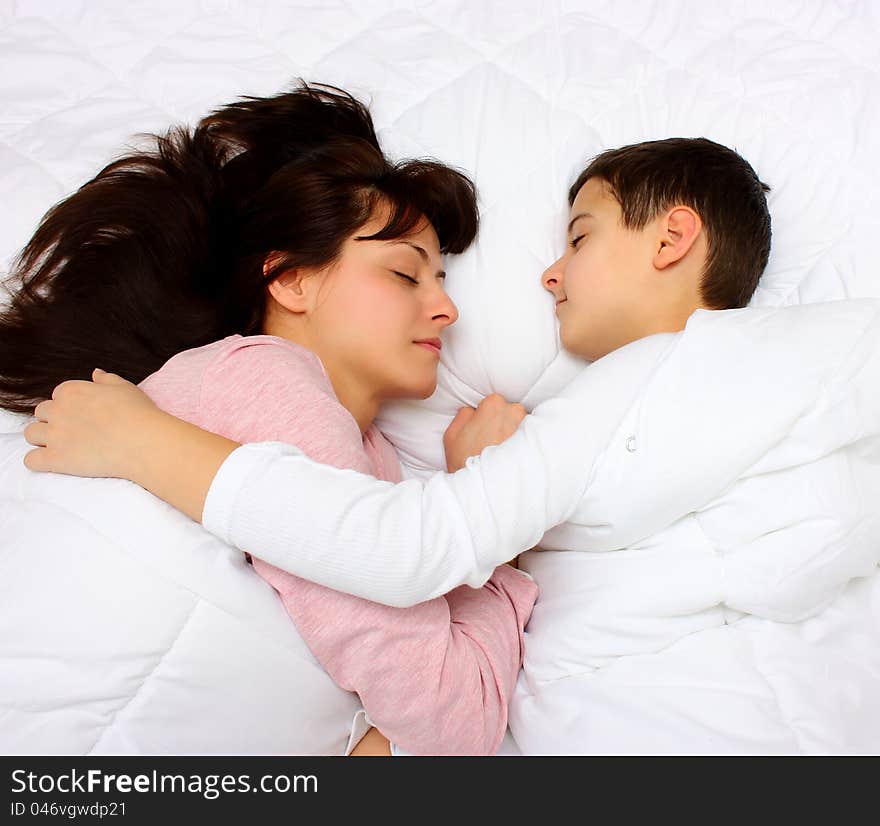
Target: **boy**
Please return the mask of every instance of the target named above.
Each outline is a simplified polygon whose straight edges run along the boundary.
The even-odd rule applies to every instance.
[[[874,573],[880,552],[880,519],[868,505],[880,483],[867,446],[880,439],[880,414],[872,391],[880,377],[877,302],[859,301],[773,310],[744,310],[770,254],[770,221],[762,184],[748,164],[731,150],[706,140],[671,139],[626,147],[599,155],[570,188],[569,249],[542,277],[554,297],[564,347],[592,362],[560,395],[538,406],[503,445],[480,449],[503,440],[522,419],[522,411],[493,396],[455,418],[445,439],[449,469],[464,471],[396,485],[312,464],[293,447],[270,443],[240,447],[163,415],[117,376],[64,386],[38,414],[56,424],[57,438],[46,439],[45,425],[33,425],[27,439],[50,449],[28,455],[31,469],[130,478],[198,520],[219,537],[295,574],[377,601],[406,606],[466,584],[479,587],[500,563],[539,543],[543,551],[522,558],[542,590],[528,630],[524,671],[511,712],[511,729],[526,753],[665,751],[777,752],[803,748],[793,718],[814,720],[821,710],[786,707],[768,687],[767,665],[741,655],[748,634],[778,643],[780,623],[805,621],[833,602],[853,579]],[[806,659],[785,648],[775,662],[793,662],[792,693],[803,705],[830,666],[814,650]],[[855,709],[846,725],[829,724],[826,730],[872,733]],[[819,707],[848,707],[839,698],[818,697]],[[306,501],[294,514],[284,504]],[[87,436],[96,424],[103,436]]]

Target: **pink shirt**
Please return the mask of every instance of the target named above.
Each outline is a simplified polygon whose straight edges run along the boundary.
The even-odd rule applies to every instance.
[[[499,566],[483,588],[459,587],[446,595],[408,608],[393,608],[325,588],[254,559],[254,569],[277,590],[290,617],[319,662],[341,688],[356,692],[373,723],[395,744],[414,754],[493,754],[501,743],[507,724],[507,708],[522,661],[523,631],[537,596],[537,588],[529,577],[507,565]],[[373,425],[362,435],[355,420],[340,403],[318,357],[309,350],[277,336],[234,336],[177,355],[139,385],[161,408],[200,427],[239,442],[280,441],[294,444],[315,461],[370,474],[389,481],[400,481],[400,466],[394,449]]]

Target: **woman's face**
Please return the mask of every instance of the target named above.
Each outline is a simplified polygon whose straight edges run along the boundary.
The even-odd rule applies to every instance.
[[[361,240],[384,227],[387,213],[382,210],[345,241],[338,260],[329,268],[302,280],[302,289],[314,296],[307,311],[298,318],[305,338],[292,337],[314,351],[321,359],[340,397],[381,400],[397,398],[427,398],[435,390],[443,330],[458,319],[457,309],[445,291],[439,242],[434,228],[425,220],[409,236],[389,241]]]

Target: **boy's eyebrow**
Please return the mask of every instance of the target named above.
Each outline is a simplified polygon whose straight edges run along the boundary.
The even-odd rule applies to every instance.
[[[579,220],[583,218],[593,218],[594,216],[588,212],[583,212],[585,213],[580,213],[572,218],[568,225],[567,232],[570,233],[572,229],[574,224]]]

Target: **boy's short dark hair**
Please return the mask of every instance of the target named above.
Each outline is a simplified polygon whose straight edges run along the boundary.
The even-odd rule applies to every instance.
[[[672,138],[644,142],[606,151],[596,157],[579,176],[568,192],[570,206],[585,182],[592,178],[602,179],[621,207],[623,224],[630,229],[640,229],[664,210],[677,204],[689,206],[700,215],[706,232],[708,252],[701,285],[702,300],[711,309],[743,308],[750,301],[768,261],[771,239],[771,222],[765,195],[771,188],[760,180],[751,165],[734,150],[704,138]]]

